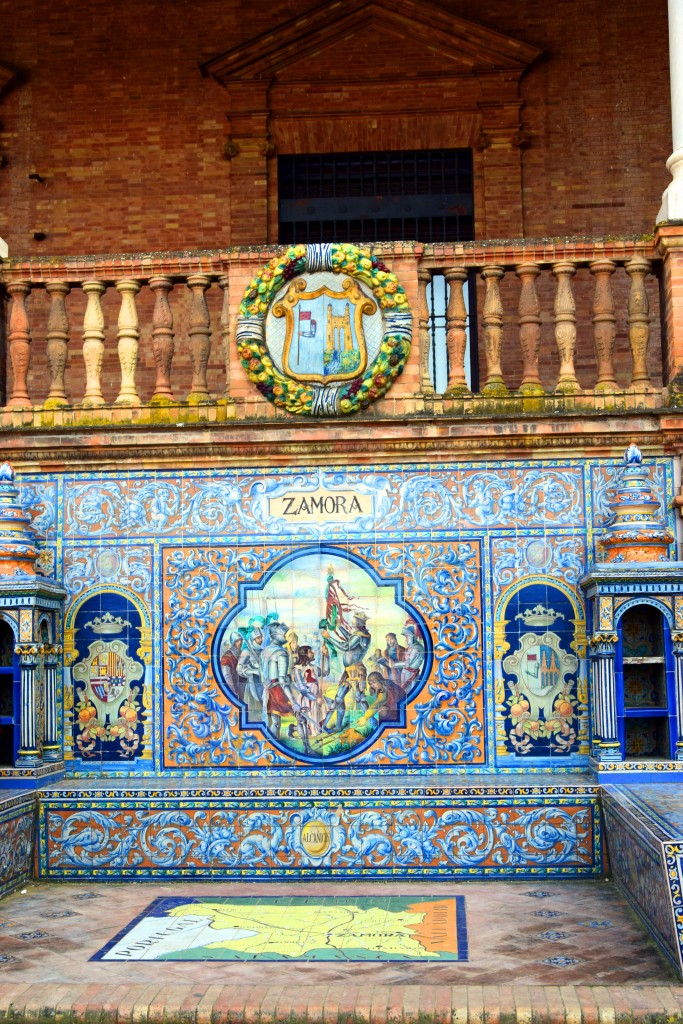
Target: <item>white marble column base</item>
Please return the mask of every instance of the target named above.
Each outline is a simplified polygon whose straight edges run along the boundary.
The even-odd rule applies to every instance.
[[[683,150],[678,150],[671,155],[666,165],[671,174],[673,179],[663,194],[661,207],[657,217],[657,224],[674,221],[683,221]]]

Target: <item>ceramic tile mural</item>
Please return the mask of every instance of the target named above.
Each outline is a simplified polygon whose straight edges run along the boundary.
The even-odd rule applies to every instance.
[[[312,763],[346,760],[351,753],[361,753],[387,728],[406,725],[406,710],[429,678],[432,660],[431,633],[417,609],[405,604],[397,593],[398,583],[385,587],[370,563],[334,547],[319,547],[286,554],[261,577],[262,584],[240,585],[244,599],[223,618],[212,641],[212,672],[221,690],[240,711],[240,731],[256,729],[287,756]],[[173,635],[169,633],[167,650],[172,651]]]
[[[681,898],[681,886],[683,879],[679,823],[668,820],[665,796],[663,803],[653,786],[637,786],[633,796],[630,788],[620,787],[602,792],[610,866],[615,878],[663,950],[679,970],[683,964],[683,902]],[[664,785],[662,789],[672,791],[672,797],[678,787]],[[649,796],[653,797],[650,807]]]
[[[218,764],[251,767],[264,765],[289,767],[294,763],[339,763],[354,755],[354,764],[432,764],[483,763],[484,749],[479,548],[477,544],[359,544],[351,551],[331,544],[297,549],[275,543],[258,549],[213,547],[208,550],[189,547],[164,550],[164,684],[167,763],[176,767]],[[201,622],[191,615],[199,594],[203,597]]]
[[[35,829],[35,804],[33,795],[9,798],[1,803],[0,810],[0,897],[16,888],[27,879],[31,877],[33,865]]]
[[[576,628],[582,624],[583,614],[574,592],[558,582],[554,585],[540,578],[526,577],[526,583],[506,588],[496,617],[499,637],[499,656],[495,667],[500,670],[499,699],[500,753],[543,755],[550,758],[569,754],[587,739],[587,676],[585,660],[577,658],[577,653],[585,655],[585,632]]]
[[[407,791],[395,800],[379,793],[373,798],[360,796],[358,791],[338,789],[333,797],[260,799],[247,793],[237,797],[216,792],[213,798],[185,793],[180,803],[162,793],[133,796],[122,791],[108,799],[93,793],[45,793],[41,798],[39,872],[42,877],[195,877],[285,878],[290,876],[389,877],[395,874],[425,878],[469,877],[491,875],[599,875],[602,870],[600,826],[596,792],[564,796],[540,787],[533,795],[508,796],[490,790],[484,795],[445,800]]]
[[[578,584],[599,531],[618,461],[569,459],[551,464],[542,461],[357,467],[243,467],[21,477],[21,496],[67,590],[63,703],[68,762],[77,774],[194,774],[337,770],[385,772],[526,770],[584,766],[589,753],[585,609]],[[664,509],[673,495],[672,462],[654,458],[650,473]],[[95,632],[118,624],[120,634]]]

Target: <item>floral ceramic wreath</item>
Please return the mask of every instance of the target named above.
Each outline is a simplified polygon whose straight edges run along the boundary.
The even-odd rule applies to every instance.
[[[375,255],[352,244],[294,245],[267,263],[249,285],[240,306],[236,340],[243,367],[259,391],[277,406],[292,413],[308,415],[350,414],[364,408],[385,393],[403,369],[410,351],[412,318],[405,293],[397,278]],[[382,313],[383,334],[378,354],[361,375],[334,387],[288,376],[275,366],[266,343],[265,320],[272,301],[285,284],[305,272],[312,274],[321,271],[331,271],[360,281],[371,291]]]

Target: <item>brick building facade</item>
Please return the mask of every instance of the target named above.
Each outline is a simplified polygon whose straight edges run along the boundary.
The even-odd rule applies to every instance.
[[[38,790],[39,872],[43,877],[210,877],[531,875],[600,877],[605,868],[601,780],[680,781],[683,756],[683,603],[676,555],[683,426],[683,219],[656,223],[671,145],[667,3],[518,2],[348,0],[248,9],[236,3],[11,5],[0,0],[0,230],[10,252],[2,261],[2,448],[15,467],[0,467],[0,541],[53,579],[34,614],[10,573],[0,573],[0,667],[19,695],[0,721],[0,787],[19,782]],[[441,188],[451,205],[438,215],[472,221],[457,237],[421,234],[423,190],[405,185],[395,220],[418,225],[355,249],[319,215],[319,238],[282,238],[285,202],[308,223],[322,194],[299,186],[297,156],[341,175],[326,157],[404,155],[427,169],[446,166],[443,154],[457,152],[471,191]],[[683,954],[673,926],[662,850],[652,847],[641,910],[680,971]],[[615,813],[611,843],[627,890],[639,881],[628,851],[633,823]],[[603,536],[615,523],[615,492],[630,533],[605,572]],[[368,183],[362,174],[336,206],[342,221]],[[328,315],[325,355],[305,346]],[[157,838],[179,809],[178,844]],[[635,693],[645,664],[655,697]],[[362,201],[391,210],[379,187]],[[295,334],[299,345],[296,372],[286,373]],[[466,803],[462,839],[449,829]],[[321,847],[302,841],[311,822]],[[276,777],[282,799],[266,799]]]

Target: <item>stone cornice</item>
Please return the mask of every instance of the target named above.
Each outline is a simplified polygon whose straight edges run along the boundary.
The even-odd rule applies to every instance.
[[[2,450],[21,471],[83,467],[93,470],[115,467],[160,468],[182,465],[211,466],[238,464],[307,464],[325,462],[380,465],[400,462],[504,460],[509,458],[554,459],[621,455],[625,440],[636,442],[648,455],[679,455],[683,453],[683,416],[633,415],[465,422],[447,417],[400,420],[378,419],[370,420],[254,423],[233,420],[222,424],[194,423],[166,426],[95,427],[70,431],[21,429],[3,433]]]

